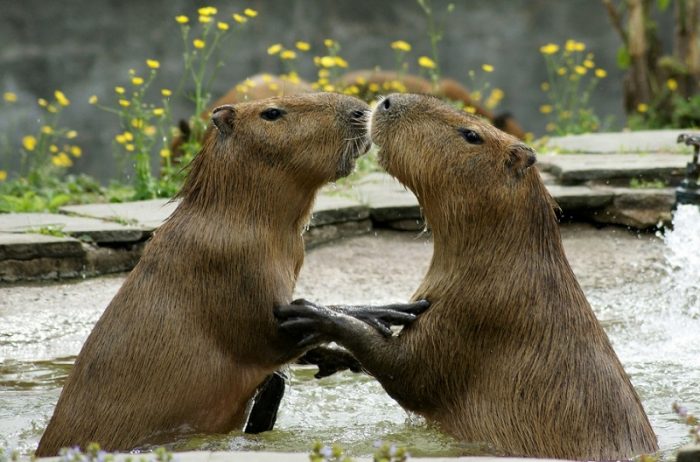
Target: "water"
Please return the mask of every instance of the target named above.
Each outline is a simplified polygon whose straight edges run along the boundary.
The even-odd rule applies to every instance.
[[[700,414],[700,395],[696,384],[700,383],[700,303],[696,281],[700,271],[700,213],[693,207],[679,209],[675,219],[675,230],[662,237],[632,234],[617,228],[598,230],[581,224],[562,227],[566,250],[577,276],[642,399],[657,434],[664,456],[669,458],[678,447],[689,442],[688,429],[670,409],[674,400],[687,406],[693,414]],[[33,450],[55,406],[61,385],[90,329],[123,281],[123,275],[74,282],[0,288],[0,443],[28,454]],[[307,451],[315,440],[340,443],[354,454],[369,454],[376,439],[407,445],[414,455],[477,455],[483,448],[456,442],[398,407],[372,378],[347,372],[317,381],[310,367],[293,368],[291,383],[282,404],[275,431],[254,436],[234,432],[228,435],[191,437],[172,443],[175,450],[196,449],[221,450],[227,449]],[[385,303],[408,298],[426,270],[433,247],[425,237],[409,233],[382,232],[376,235],[355,238],[316,249],[308,254],[297,288],[297,295],[324,303]]]

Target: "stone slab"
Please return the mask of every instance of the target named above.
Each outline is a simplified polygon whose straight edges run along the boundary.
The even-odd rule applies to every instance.
[[[18,260],[27,260],[44,257],[56,258],[73,257],[80,257],[84,253],[81,242],[70,237],[56,237],[38,234],[16,233],[0,233],[0,261],[9,259]]]
[[[373,173],[353,188],[361,201],[369,206],[372,219],[375,223],[384,224],[399,221],[406,221],[413,222],[423,219],[418,201],[415,195],[390,175],[383,173]]]
[[[310,224],[311,228],[330,224],[364,220],[370,217],[370,213],[369,208],[361,203],[348,197],[335,193],[331,194],[327,193],[318,194],[314,207]]]
[[[52,227],[61,232],[74,237],[87,236],[96,243],[130,242],[137,241],[143,239],[143,232],[140,228],[90,218],[70,216],[62,214],[40,213],[12,213],[0,215],[0,232],[9,233],[30,233],[40,228]]]
[[[60,213],[72,214],[89,217],[137,226],[146,231],[151,231],[161,225],[166,218],[170,216],[177,206],[177,202],[166,199],[149,200],[121,203],[93,204],[65,206],[59,209]]]
[[[613,200],[614,194],[612,188],[594,188],[587,186],[565,186],[550,184],[545,186],[564,213],[585,209],[598,209],[605,206]]]
[[[678,134],[697,132],[690,130],[658,130],[584,134],[550,138],[545,148],[567,152],[594,153],[643,153],[654,152],[681,153],[690,152],[689,148],[683,144],[677,144]]]
[[[563,184],[580,184],[588,181],[603,182],[607,180],[628,180],[633,178],[656,179],[682,178],[685,173],[686,164],[691,160],[691,156],[678,154],[652,154],[644,155],[622,154],[561,154],[538,156],[538,162],[541,169],[556,176],[557,180]]]
[[[676,460],[678,462],[700,462],[700,444],[692,444],[694,445],[683,446],[678,452]]]

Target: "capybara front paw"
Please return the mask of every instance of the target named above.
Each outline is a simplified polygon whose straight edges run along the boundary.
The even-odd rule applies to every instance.
[[[314,377],[318,379],[329,376],[344,370],[348,370],[357,373],[362,371],[362,367],[355,357],[344,349],[327,347],[320,346],[307,351],[298,361],[299,364],[312,364],[318,366],[318,371]]]
[[[420,314],[427,310],[430,304],[427,300],[422,300],[406,304],[394,304],[374,307],[370,306],[364,307],[357,307],[345,311],[347,314],[370,325],[383,335],[390,338],[393,334],[390,326],[406,326],[415,321]]]
[[[324,307],[316,305],[303,299],[298,299],[287,305],[276,305],[273,309],[273,313],[278,322],[278,328],[282,334],[292,339],[296,347],[303,348],[322,343],[329,316],[329,311]]]

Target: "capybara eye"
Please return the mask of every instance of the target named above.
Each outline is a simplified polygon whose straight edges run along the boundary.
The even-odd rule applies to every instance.
[[[276,108],[270,108],[265,110],[259,115],[264,119],[269,121],[273,121],[278,119],[282,117],[284,113],[285,112],[281,110]]]
[[[460,128],[459,131],[465,139],[465,140],[471,144],[483,144],[484,141],[478,133],[472,130],[468,129]]]

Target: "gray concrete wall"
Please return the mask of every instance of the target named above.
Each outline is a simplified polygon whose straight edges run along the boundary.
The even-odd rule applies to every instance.
[[[159,86],[176,88],[180,78],[182,45],[174,16],[181,13],[194,17],[197,7],[206,4],[189,0],[0,0],[0,91],[15,91],[24,105],[0,115],[0,130],[17,123],[17,132],[31,132],[40,113],[33,104],[37,97],[51,95],[54,89],[62,89],[74,103],[65,113],[65,123],[80,132],[78,140],[86,152],[73,168],[105,179],[114,176],[116,170],[110,142],[117,131],[116,118],[87,104],[88,96],[95,94],[104,99],[113,97],[113,86],[128,82],[128,68],[144,69],[145,58],[157,58],[162,64]],[[545,122],[537,109],[545,100],[538,86],[545,78],[544,62],[538,50],[541,45],[551,41],[560,43],[569,38],[585,42],[609,75],[600,85],[593,101],[599,115],[615,114],[618,126],[622,124],[621,73],[615,66],[615,55],[619,42],[599,1],[593,0],[455,0],[455,11],[446,20],[446,33],[440,48],[444,74],[464,81],[468,70],[479,68],[482,63],[493,64],[497,70],[490,76],[491,83],[505,90],[506,97],[501,107],[509,110],[518,117],[527,130],[543,135]],[[249,74],[265,71],[281,72],[278,61],[264,52],[271,43],[280,42],[291,45],[295,40],[307,40],[318,48],[324,38],[331,37],[343,44],[342,54],[354,69],[379,65],[389,68],[393,67],[393,54],[388,45],[392,40],[403,39],[413,44],[415,56],[428,53],[429,45],[425,32],[425,20],[416,3],[409,0],[225,0],[207,2],[227,15],[249,6],[261,13],[225,50],[226,63],[214,85],[213,94],[218,95]],[[175,115],[186,116],[192,109],[185,101],[175,106]],[[300,65],[302,77],[314,79],[313,65]],[[669,46],[670,26],[664,23],[665,46]],[[447,2],[439,1],[436,9],[443,9]]]

